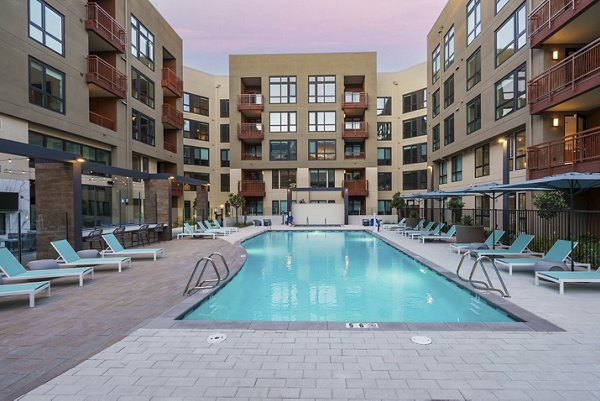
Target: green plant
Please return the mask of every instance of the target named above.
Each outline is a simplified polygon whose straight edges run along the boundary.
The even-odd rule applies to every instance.
[[[464,207],[464,203],[462,202],[461,198],[457,197],[452,197],[447,203],[446,205],[449,210],[451,210],[452,214],[452,218],[453,222],[457,223],[461,223],[462,213],[462,208]]]
[[[411,211],[410,214],[410,218],[418,218],[418,213],[415,211]]]
[[[533,240],[530,243],[528,247],[531,251],[535,252],[539,252],[546,253],[550,248],[553,245],[554,241],[550,238],[543,236],[535,236]]]
[[[574,251],[573,257],[577,262],[591,263],[592,266],[600,266],[600,240],[596,238],[593,234],[587,233],[582,235],[581,235],[575,239],[578,244]]]
[[[541,218],[545,219],[549,219],[554,217],[558,215],[559,213],[568,209],[568,205],[563,193],[559,191],[549,191],[547,192],[543,192],[534,197],[533,202],[534,206],[538,209],[538,214]]]
[[[396,209],[397,214],[398,218],[398,221],[400,221],[400,210],[405,208],[406,206],[406,202],[404,198],[401,198],[401,194],[398,192],[393,195],[391,202],[391,208]]]
[[[469,215],[463,215],[460,221],[461,225],[468,226],[472,226],[473,224],[473,218]]]
[[[239,194],[230,193],[228,199],[228,201],[233,208],[235,209],[236,215],[236,224],[238,224],[239,208],[243,208],[244,207],[246,203],[246,199],[242,196]]]

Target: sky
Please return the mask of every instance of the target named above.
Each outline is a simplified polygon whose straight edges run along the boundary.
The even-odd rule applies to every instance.
[[[376,51],[378,55],[378,72],[398,71],[426,60],[426,36],[448,0],[225,0],[150,0],[184,41],[184,65],[215,75],[228,75],[228,55],[233,54],[265,54]]]

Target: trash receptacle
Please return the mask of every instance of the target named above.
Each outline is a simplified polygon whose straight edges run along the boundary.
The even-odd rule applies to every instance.
[[[369,219],[362,219],[362,225],[365,226],[369,226],[370,224]]]

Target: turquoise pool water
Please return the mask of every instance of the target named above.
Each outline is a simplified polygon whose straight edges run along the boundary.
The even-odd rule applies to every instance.
[[[241,271],[226,286],[186,315],[185,320],[313,321],[350,322],[508,322],[515,321],[500,310],[493,307],[408,256],[368,233],[358,231],[274,231],[262,234],[242,243],[248,254],[247,261]]]

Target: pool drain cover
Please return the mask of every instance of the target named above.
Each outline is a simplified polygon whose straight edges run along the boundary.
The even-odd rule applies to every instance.
[[[370,323],[360,322],[358,323],[346,323],[346,328],[358,328],[365,329],[378,328],[378,324],[376,323]]]
[[[207,342],[210,343],[219,343],[225,340],[228,337],[224,334],[219,333],[211,335],[207,338]]]
[[[412,342],[421,345],[428,345],[432,343],[432,342],[431,338],[424,336],[413,336],[411,339]]]

